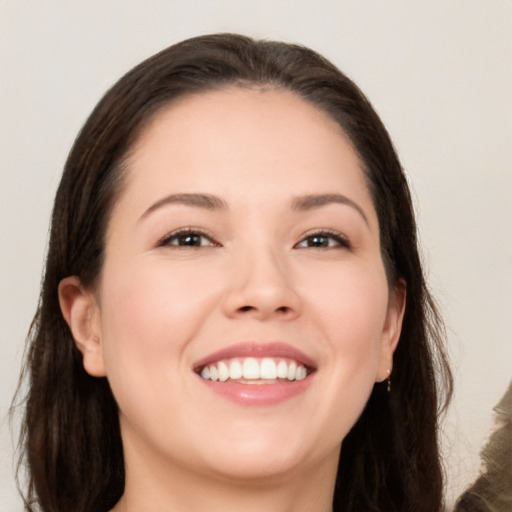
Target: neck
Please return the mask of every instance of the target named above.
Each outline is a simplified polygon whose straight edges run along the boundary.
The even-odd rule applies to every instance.
[[[300,468],[283,475],[274,475],[256,479],[239,479],[192,472],[181,467],[173,468],[168,461],[155,461],[125,453],[126,473],[125,491],[121,499],[112,512],[201,512],[205,510],[212,512],[260,512],[264,510],[268,512],[331,512],[337,465],[338,454],[333,454],[328,461],[305,468]]]

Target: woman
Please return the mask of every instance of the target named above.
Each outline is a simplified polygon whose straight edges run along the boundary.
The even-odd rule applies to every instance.
[[[47,264],[40,305],[30,335],[27,370],[30,380],[22,442],[31,480],[26,499],[28,509],[36,503],[45,511],[215,510],[436,511],[442,507],[442,476],[437,443],[437,420],[452,386],[442,346],[441,324],[423,278],[408,187],[391,142],[379,118],[357,87],[326,60],[306,48],[225,34],[195,38],[170,47],[134,68],[105,95],[82,129],[69,156],[55,202]]]

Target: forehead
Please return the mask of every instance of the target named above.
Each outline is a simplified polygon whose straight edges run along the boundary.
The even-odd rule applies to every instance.
[[[240,195],[258,200],[312,193],[344,192],[349,191],[367,200],[369,196],[358,156],[338,123],[320,109],[291,92],[281,90],[231,87],[227,89],[186,96],[162,109],[142,133],[129,158],[127,168],[127,189],[138,190],[138,196],[180,192],[207,192],[229,197]]]

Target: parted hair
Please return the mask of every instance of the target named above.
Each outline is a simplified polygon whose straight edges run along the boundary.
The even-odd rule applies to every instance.
[[[24,413],[19,445],[19,472],[27,471],[26,484],[20,484],[26,510],[50,512],[107,512],[119,499],[124,491],[125,471],[117,405],[106,378],[94,378],[84,371],[81,355],[59,309],[58,284],[66,276],[77,275],[85,287],[94,287],[101,271],[105,248],[105,234],[113,206],[123,190],[125,161],[142,132],[160,110],[183,96],[230,87],[268,87],[292,92],[329,115],[338,123],[357,152],[379,220],[381,251],[390,288],[403,279],[407,287],[407,302],[401,336],[394,358],[391,393],[387,393],[385,383],[376,384],[362,415],[343,441],[332,510],[348,512],[434,512],[442,510],[443,477],[438,448],[438,420],[451,395],[452,381],[444,349],[444,328],[426,284],[418,249],[415,220],[407,181],[390,138],[378,115],[358,87],[328,60],[304,46],[248,38],[231,33],[194,37],[172,46],[147,59],[123,76],[102,98],[82,128],[70,152],[54,202],[46,264],[38,308],[27,339],[26,358],[15,403],[21,405]]]

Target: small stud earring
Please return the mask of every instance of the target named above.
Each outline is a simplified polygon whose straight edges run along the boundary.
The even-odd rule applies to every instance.
[[[388,369],[386,370],[388,375],[387,380],[387,392],[390,393],[391,389],[391,379],[390,377],[391,373],[390,369]]]

